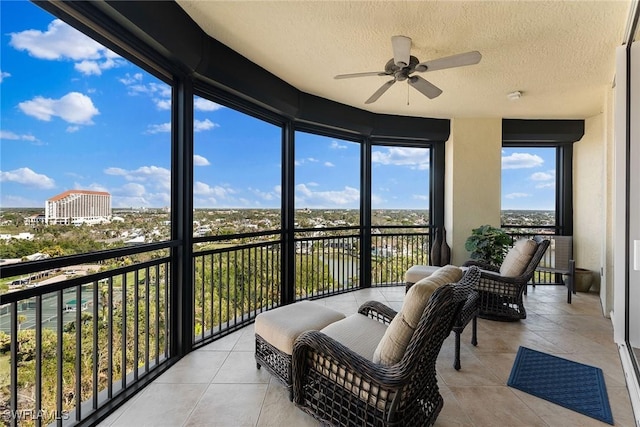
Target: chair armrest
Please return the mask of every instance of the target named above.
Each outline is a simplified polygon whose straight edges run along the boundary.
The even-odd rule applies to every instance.
[[[355,390],[366,384],[370,386],[369,390],[374,391],[373,386],[390,393],[400,388],[409,378],[412,370],[400,370],[391,366],[376,364],[348,348],[320,331],[306,331],[297,338],[294,344],[292,356],[292,377],[294,400],[297,404],[302,403],[303,399],[304,378],[312,367],[309,362],[319,365],[321,369],[315,370],[318,375],[330,377],[331,381],[340,384],[347,389]]]
[[[480,281],[485,280],[490,280],[498,282],[501,282],[509,284],[519,284],[523,282],[525,283],[528,281],[522,276],[503,276],[496,272],[489,271],[485,270],[480,270]]]
[[[383,303],[376,301],[368,301],[359,306],[358,313],[359,313],[372,318],[381,322],[385,324],[389,324],[397,314],[397,312]]]
[[[483,261],[477,260],[467,260],[463,265],[464,267],[477,266],[482,270],[497,272],[499,272],[499,268]]]

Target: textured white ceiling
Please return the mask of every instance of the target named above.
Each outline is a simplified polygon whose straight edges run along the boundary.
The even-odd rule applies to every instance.
[[[203,1],[177,0],[179,4],[206,33],[302,91],[373,112],[440,118],[465,117],[546,118],[585,118],[601,112],[606,91],[613,81],[615,48],[621,45],[630,3],[626,0],[572,1],[257,1]],[[384,70],[384,64],[392,57],[391,38],[394,34],[412,37],[412,52],[421,62],[473,50],[481,51],[483,58],[477,65],[419,74],[444,90],[438,98],[430,100],[403,82],[397,82],[375,104],[365,105],[364,101],[389,78],[376,76],[341,80],[332,78],[337,74]],[[518,101],[509,101],[506,95],[517,89],[524,94]]]

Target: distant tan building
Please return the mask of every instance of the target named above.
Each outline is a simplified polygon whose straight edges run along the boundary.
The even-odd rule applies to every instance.
[[[111,196],[108,192],[104,192],[84,190],[69,190],[53,197],[47,200],[45,204],[45,218],[47,224],[60,224],[64,225],[88,223],[89,224],[96,223],[107,220],[111,215]]]

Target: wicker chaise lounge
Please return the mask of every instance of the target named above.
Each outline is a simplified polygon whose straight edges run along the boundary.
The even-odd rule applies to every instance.
[[[416,284],[406,295],[401,311],[397,313],[392,309],[378,302],[364,303],[356,314],[329,326],[322,331],[308,331],[299,336],[294,345],[292,360],[293,390],[295,404],[325,424],[344,426],[428,426],[433,425],[443,405],[443,399],[439,391],[436,376],[436,360],[444,340],[450,334],[454,321],[479,280],[479,269],[470,267],[458,283],[439,284],[435,282]],[[356,331],[351,338],[341,335],[340,323],[349,328],[350,322],[359,322],[363,325],[381,324],[384,328],[383,335],[374,350],[371,346],[371,335],[381,334],[378,327]],[[396,350],[403,348],[399,354],[387,351],[389,343]],[[406,341],[406,347],[394,345]]]

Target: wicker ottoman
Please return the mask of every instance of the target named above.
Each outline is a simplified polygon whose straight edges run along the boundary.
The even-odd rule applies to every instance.
[[[328,325],[344,318],[344,314],[329,308],[323,305],[307,301],[302,301],[261,313],[255,319],[255,336],[256,340],[255,357],[258,369],[262,366],[288,387],[290,400],[292,400],[291,357],[295,339],[302,333],[309,330],[320,330]]]

